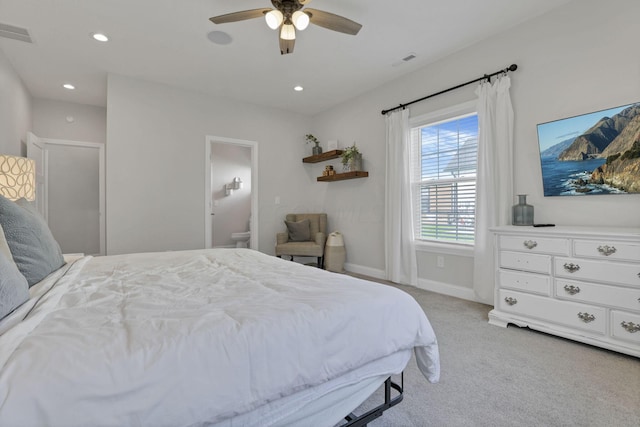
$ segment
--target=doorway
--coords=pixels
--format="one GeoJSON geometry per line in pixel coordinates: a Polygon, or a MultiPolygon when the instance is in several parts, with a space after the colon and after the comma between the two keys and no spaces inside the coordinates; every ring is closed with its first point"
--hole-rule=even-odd
{"type": "Polygon", "coordinates": [[[106,255],[106,227],[104,215],[105,199],[105,166],[104,144],[98,143],[40,138],[29,132],[27,140],[27,155],[36,161],[36,206],[47,222],[52,233],[60,245],[63,253],[80,253],[88,255],[106,255]]]}
{"type": "Polygon", "coordinates": [[[248,247],[258,250],[258,142],[213,136],[207,136],[205,146],[206,172],[205,177],[205,248],[222,247],[235,247],[238,242],[232,238],[232,233],[249,233],[248,247]]]}

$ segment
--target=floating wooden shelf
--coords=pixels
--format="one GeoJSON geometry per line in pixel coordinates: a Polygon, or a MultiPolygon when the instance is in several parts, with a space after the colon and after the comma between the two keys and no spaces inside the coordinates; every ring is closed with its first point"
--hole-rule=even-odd
{"type": "Polygon", "coordinates": [[[316,163],[333,159],[340,157],[343,151],[341,150],[332,150],[327,152],[316,155],[309,156],[302,159],[303,163],[316,163]]]}
{"type": "Polygon", "coordinates": [[[353,172],[339,173],[332,175],[317,177],[317,181],[325,181],[329,182],[343,180],[361,178],[368,177],[369,173],[365,171],[351,171],[353,172]]]}

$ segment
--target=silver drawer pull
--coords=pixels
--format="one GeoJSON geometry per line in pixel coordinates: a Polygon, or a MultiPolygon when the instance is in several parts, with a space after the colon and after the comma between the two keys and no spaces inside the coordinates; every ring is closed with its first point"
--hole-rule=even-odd
{"type": "Polygon", "coordinates": [[[512,297],[505,297],[505,301],[508,305],[512,306],[516,304],[517,304],[517,299],[512,297]]]}
{"type": "Polygon", "coordinates": [[[600,246],[597,248],[598,252],[599,252],[605,256],[608,256],[615,253],[618,250],[613,246],[603,245],[605,246],[600,246]]]}
{"type": "Polygon", "coordinates": [[[565,284],[564,289],[568,294],[573,295],[574,295],[580,292],[580,288],[578,286],[570,285],[566,285],[565,284]]]}
{"type": "Polygon", "coordinates": [[[632,333],[634,333],[640,331],[640,324],[636,324],[632,322],[628,322],[622,321],[621,324],[622,328],[624,328],[627,332],[632,333]]]}
{"type": "Polygon", "coordinates": [[[594,315],[590,314],[585,312],[586,313],[579,312],[577,316],[584,322],[587,323],[594,321],[596,319],[594,315]]]}
{"type": "Polygon", "coordinates": [[[577,264],[569,263],[565,263],[564,265],[564,269],[571,273],[573,273],[579,270],[580,268],[581,267],[577,264]]]}
{"type": "Polygon", "coordinates": [[[523,242],[523,244],[526,248],[531,250],[537,246],[537,241],[527,240],[523,242]]]}

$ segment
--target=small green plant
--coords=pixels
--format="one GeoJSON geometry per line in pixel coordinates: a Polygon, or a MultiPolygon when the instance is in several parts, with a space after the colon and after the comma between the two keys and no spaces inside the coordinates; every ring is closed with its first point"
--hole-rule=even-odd
{"type": "Polygon", "coordinates": [[[314,135],[310,134],[307,134],[305,135],[306,143],[310,143],[311,142],[317,145],[318,143],[319,145],[319,141],[314,135]]]}
{"type": "Polygon", "coordinates": [[[631,148],[623,153],[621,156],[621,160],[640,158],[640,141],[635,141],[631,148]]]}
{"type": "Polygon", "coordinates": [[[341,155],[342,159],[342,163],[346,165],[350,160],[355,158],[359,155],[361,154],[358,149],[354,142],[352,146],[345,148],[341,155]]]}
{"type": "Polygon", "coordinates": [[[611,163],[619,158],[621,154],[620,153],[616,153],[618,154],[611,155],[606,158],[606,164],[610,164],[611,163]]]}

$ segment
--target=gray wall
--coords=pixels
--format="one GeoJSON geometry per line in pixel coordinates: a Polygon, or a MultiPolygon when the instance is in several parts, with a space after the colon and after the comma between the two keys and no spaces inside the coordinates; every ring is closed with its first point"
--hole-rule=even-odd
{"type": "Polygon", "coordinates": [[[106,108],[102,107],[36,98],[33,102],[33,133],[42,138],[102,143],[106,143],[106,108]]]}
{"type": "Polygon", "coordinates": [[[205,244],[205,137],[209,135],[259,142],[259,251],[274,254],[275,233],[284,228],[283,219],[287,212],[318,209],[322,207],[309,192],[311,180],[304,175],[301,159],[305,153],[304,135],[309,132],[310,121],[308,117],[185,91],[168,86],[110,74],[108,87],[107,144],[107,254],[203,248],[205,244]],[[274,202],[280,196],[280,205],[274,202]]]}

